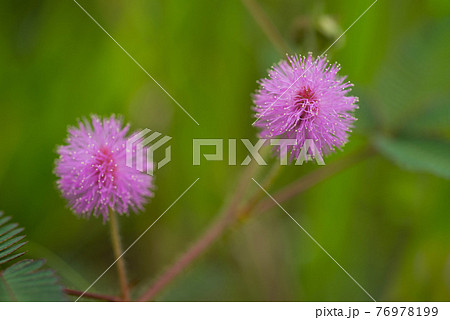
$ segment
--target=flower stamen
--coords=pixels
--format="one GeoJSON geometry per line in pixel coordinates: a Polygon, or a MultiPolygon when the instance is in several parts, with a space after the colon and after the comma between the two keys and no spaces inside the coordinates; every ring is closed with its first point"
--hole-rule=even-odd
{"type": "Polygon", "coordinates": [[[294,110],[298,113],[297,116],[299,120],[308,120],[314,118],[318,113],[318,101],[315,96],[315,93],[310,87],[306,86],[301,89],[294,97],[294,110]]]}

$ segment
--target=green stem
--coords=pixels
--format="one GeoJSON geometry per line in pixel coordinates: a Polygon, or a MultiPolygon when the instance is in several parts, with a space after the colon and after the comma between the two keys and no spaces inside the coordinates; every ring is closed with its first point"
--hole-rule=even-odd
{"type": "MultiPolygon", "coordinates": [[[[259,187],[257,191],[246,203],[242,209],[238,210],[237,214],[239,220],[243,220],[249,216],[255,206],[260,202],[261,198],[265,196],[264,191],[259,187]]],[[[270,170],[264,179],[262,185],[264,189],[268,189],[279,175],[282,167],[279,162],[276,162],[270,170]]]]}
{"type": "Polygon", "coordinates": [[[281,35],[259,4],[254,0],[242,0],[247,9],[256,21],[259,26],[263,31],[274,46],[282,55],[290,52],[289,47],[286,43],[281,35]]]}
{"type": "Polygon", "coordinates": [[[124,258],[122,257],[123,253],[122,245],[121,243],[119,225],[116,212],[111,212],[110,217],[110,223],[111,241],[115,258],[117,263],[118,276],[121,290],[121,294],[123,301],[130,301],[130,297],[128,283],[124,258]]]}
{"type": "MultiPolygon", "coordinates": [[[[298,195],[326,179],[376,154],[375,150],[371,146],[354,152],[319,169],[313,171],[288,185],[283,188],[274,194],[273,197],[275,199],[280,203],[284,202],[298,195]]],[[[268,198],[258,203],[256,207],[252,208],[257,212],[264,212],[276,206],[276,204],[272,199],[268,198]]]]}

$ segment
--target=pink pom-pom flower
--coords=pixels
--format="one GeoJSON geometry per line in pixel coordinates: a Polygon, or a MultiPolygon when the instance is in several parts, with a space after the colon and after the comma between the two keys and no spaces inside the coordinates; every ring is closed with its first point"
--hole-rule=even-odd
{"type": "Polygon", "coordinates": [[[56,161],[55,173],[58,177],[57,185],[71,208],[76,214],[89,217],[92,213],[95,217],[102,215],[104,221],[108,220],[110,209],[120,214],[127,214],[131,211],[142,210],[144,205],[152,195],[153,184],[152,177],[133,168],[126,166],[126,136],[129,129],[128,125],[124,127],[121,119],[114,116],[103,118],[93,115],[90,121],[86,119],[78,122],[78,127],[69,127],[68,132],[67,144],[58,147],[57,152],[60,156],[56,161]]]}
{"type": "MultiPolygon", "coordinates": [[[[353,115],[353,111],[358,108],[357,103],[359,98],[348,95],[353,85],[349,82],[345,82],[345,77],[337,76],[341,66],[336,64],[330,65],[324,56],[315,59],[310,55],[306,57],[296,55],[287,57],[287,61],[283,60],[269,71],[269,76],[259,81],[260,86],[254,97],[256,117],[255,126],[261,128],[260,135],[263,138],[295,139],[297,143],[286,148],[290,154],[290,160],[297,158],[306,139],[312,139],[321,157],[328,154],[336,148],[340,149],[347,141],[353,123],[356,119],[353,115]]],[[[309,150],[309,154],[313,155],[313,151],[309,150]]]]}

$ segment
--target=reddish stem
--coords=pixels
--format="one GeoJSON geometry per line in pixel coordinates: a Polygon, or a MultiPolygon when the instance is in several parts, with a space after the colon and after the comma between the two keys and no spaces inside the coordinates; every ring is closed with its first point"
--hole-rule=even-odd
{"type": "MultiPolygon", "coordinates": [[[[293,182],[274,194],[272,198],[276,199],[279,203],[286,201],[312,187],[320,182],[357,163],[367,158],[376,152],[370,147],[359,152],[357,152],[314,171],[293,182]]],[[[268,210],[277,205],[271,198],[266,198],[265,200],[261,201],[254,211],[260,213],[268,210]]]]}
{"type": "MultiPolygon", "coordinates": [[[[277,205],[270,199],[262,200],[258,206],[258,201],[250,201],[248,205],[242,207],[238,207],[241,194],[243,193],[244,188],[238,188],[234,199],[228,208],[206,231],[180,258],[161,275],[139,299],[138,301],[153,301],[157,294],[161,291],[188,266],[207,249],[211,246],[218,237],[220,237],[227,227],[239,219],[247,216],[253,211],[261,213],[277,205]]],[[[365,159],[374,153],[372,149],[366,149],[362,151],[346,157],[331,164],[316,170],[292,183],[275,194],[274,198],[278,201],[282,202],[287,200],[346,168],[365,159]]],[[[257,200],[259,195],[257,195],[251,200],[257,200]]]]}
{"type": "Polygon", "coordinates": [[[150,301],[169,283],[210,246],[236,218],[235,215],[241,200],[244,195],[248,185],[256,167],[255,167],[254,163],[250,166],[249,166],[241,177],[230,204],[226,210],[210,226],[202,236],[166,271],[162,274],[150,288],[140,297],[138,301],[150,301]]]}
{"type": "Polygon", "coordinates": [[[100,294],[85,292],[83,295],[83,292],[78,290],[68,289],[64,289],[64,292],[69,295],[78,297],[82,295],[87,298],[91,298],[104,301],[120,302],[122,299],[118,297],[100,294]]]}

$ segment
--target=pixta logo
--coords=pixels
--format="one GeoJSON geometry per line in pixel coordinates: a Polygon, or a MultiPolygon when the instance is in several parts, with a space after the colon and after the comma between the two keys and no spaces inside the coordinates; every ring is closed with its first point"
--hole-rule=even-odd
{"type": "Polygon", "coordinates": [[[150,129],[144,129],[128,139],[126,143],[126,165],[141,172],[146,172],[150,175],[153,175],[155,170],[161,168],[171,160],[171,147],[169,144],[165,150],[165,155],[163,159],[155,163],[154,152],[173,138],[169,136],[165,136],[158,132],[154,132],[147,136],[151,131],[150,129]],[[160,139],[155,142],[161,135],[160,139]]]}
{"type": "MultiPolygon", "coordinates": [[[[259,139],[254,145],[249,139],[239,139],[245,146],[248,153],[244,160],[239,164],[245,166],[251,162],[252,158],[256,161],[258,165],[268,165],[259,152],[262,146],[268,142],[279,151],[280,161],[280,165],[288,165],[288,154],[289,148],[295,148],[298,144],[297,139],[259,139]]],[[[204,158],[209,161],[224,161],[223,151],[224,147],[224,139],[193,139],[193,165],[196,166],[200,165],[202,152],[201,151],[201,146],[215,146],[215,153],[203,154],[204,158]]],[[[298,156],[295,160],[295,165],[301,165],[306,161],[310,161],[315,160],[318,165],[325,165],[320,151],[315,144],[313,139],[306,139],[298,154],[298,156]]],[[[237,165],[236,145],[238,140],[236,139],[228,139],[228,165],[237,165]]]]}
{"type": "MultiPolygon", "coordinates": [[[[224,145],[226,145],[228,152],[228,165],[233,166],[239,165],[246,166],[253,160],[259,165],[265,166],[267,163],[259,152],[264,145],[269,144],[275,148],[279,153],[280,165],[287,165],[292,162],[296,165],[301,165],[305,162],[315,160],[318,165],[325,165],[320,152],[312,139],[306,139],[303,145],[299,146],[296,139],[259,139],[254,144],[248,139],[193,139],[193,166],[199,166],[203,157],[207,161],[224,161],[224,145]],[[241,143],[245,146],[246,152],[244,160],[238,164],[237,157],[237,143],[241,143]],[[298,157],[288,160],[289,151],[293,148],[299,148],[298,157]],[[202,152],[202,147],[213,146],[215,151],[207,153],[202,152]]],[[[171,161],[171,146],[167,145],[164,151],[165,154],[163,159],[156,161],[154,155],[155,151],[165,145],[172,137],[163,135],[158,132],[153,132],[149,129],[144,129],[128,139],[126,145],[126,165],[141,172],[146,172],[150,175],[154,175],[154,171],[161,168],[171,161]]]]}

